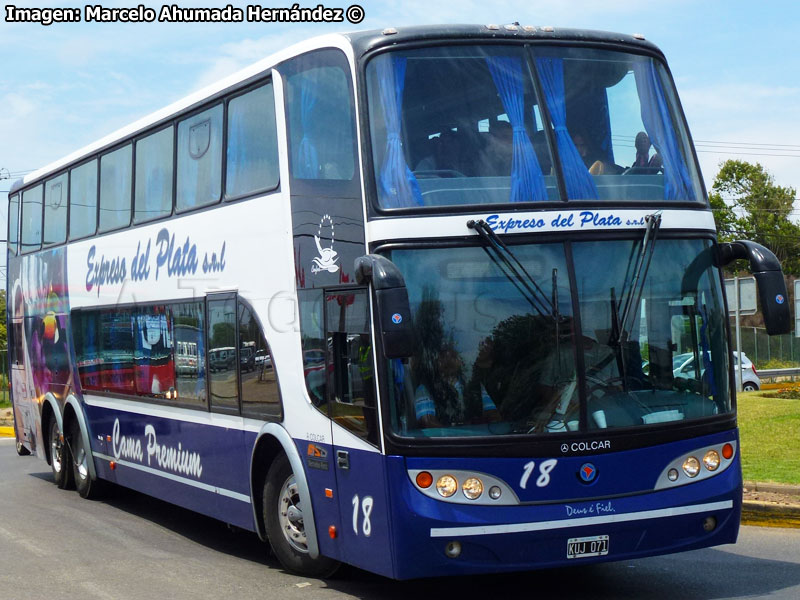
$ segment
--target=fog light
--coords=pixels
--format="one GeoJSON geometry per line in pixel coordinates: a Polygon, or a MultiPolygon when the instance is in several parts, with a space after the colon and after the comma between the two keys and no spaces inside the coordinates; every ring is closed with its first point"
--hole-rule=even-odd
{"type": "Polygon", "coordinates": [[[675,469],[673,468],[669,470],[667,475],[669,480],[673,482],[677,481],[677,480],[679,476],[679,472],[675,469]]]}
{"type": "Polygon", "coordinates": [[[693,478],[697,476],[700,470],[700,462],[694,457],[688,457],[684,462],[682,466],[684,472],[688,477],[693,478]]]}
{"type": "Polygon", "coordinates": [[[474,500],[480,497],[483,491],[483,485],[479,478],[470,477],[462,484],[462,492],[469,500],[474,500]]]}
{"type": "Polygon", "coordinates": [[[710,532],[715,529],[717,525],[717,521],[715,517],[711,516],[705,518],[703,522],[703,528],[705,532],[710,532]]]}
{"type": "Polygon", "coordinates": [[[460,542],[456,541],[449,541],[445,548],[445,553],[447,557],[452,558],[457,558],[461,553],[462,548],[460,542]]]}
{"type": "Polygon", "coordinates": [[[496,486],[492,486],[489,490],[488,493],[491,499],[495,500],[499,499],[502,493],[502,491],[500,487],[496,486]]]}
{"type": "Polygon", "coordinates": [[[709,450],[703,458],[703,462],[706,468],[710,471],[715,471],[719,467],[720,463],[720,457],[718,453],[714,450],[709,450]]]}
{"type": "Polygon", "coordinates": [[[443,497],[450,497],[457,491],[458,485],[454,477],[450,475],[443,475],[437,480],[436,485],[438,493],[443,497]]]}

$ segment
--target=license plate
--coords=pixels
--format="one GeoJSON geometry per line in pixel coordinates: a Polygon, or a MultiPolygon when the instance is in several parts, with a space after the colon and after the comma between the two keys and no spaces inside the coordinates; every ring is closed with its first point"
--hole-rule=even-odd
{"type": "Polygon", "coordinates": [[[592,537],[572,538],[568,539],[567,548],[567,558],[569,559],[590,557],[607,555],[609,550],[609,535],[601,535],[592,537]]]}

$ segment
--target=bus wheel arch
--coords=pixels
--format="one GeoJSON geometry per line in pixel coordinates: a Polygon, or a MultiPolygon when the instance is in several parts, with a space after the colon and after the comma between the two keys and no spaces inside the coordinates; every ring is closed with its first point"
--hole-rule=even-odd
{"type": "Polygon", "coordinates": [[[78,400],[71,394],[65,402],[63,420],[63,430],[69,438],[70,448],[73,453],[72,460],[72,465],[76,485],[81,496],[85,498],[93,498],[99,493],[102,482],[98,479],[93,458],[89,433],[83,411],[78,400]],[[74,450],[81,454],[80,458],[81,464],[75,464],[74,450]]]}
{"type": "Polygon", "coordinates": [[[257,440],[252,454],[250,478],[251,490],[251,499],[257,533],[260,539],[266,543],[267,537],[263,511],[263,494],[266,477],[271,465],[278,455],[285,452],[281,444],[276,437],[270,434],[261,434],[257,440]]]}
{"type": "Polygon", "coordinates": [[[55,400],[51,394],[46,394],[42,408],[42,430],[45,437],[44,447],[46,459],[52,470],[54,481],[59,489],[72,489],[73,483],[71,464],[71,455],[63,424],[64,423],[55,400]]]}

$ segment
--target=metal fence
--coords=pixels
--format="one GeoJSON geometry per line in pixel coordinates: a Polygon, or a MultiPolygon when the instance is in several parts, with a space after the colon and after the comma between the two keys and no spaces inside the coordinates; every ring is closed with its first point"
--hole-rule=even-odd
{"type": "MultiPolygon", "coordinates": [[[[796,364],[800,365],[800,338],[795,337],[794,333],[776,336],[768,336],[764,328],[748,327],[741,327],[741,337],[742,351],[755,363],[757,368],[761,367],[772,361],[779,361],[783,363],[796,364]]],[[[737,343],[734,336],[733,344],[737,343]]]]}

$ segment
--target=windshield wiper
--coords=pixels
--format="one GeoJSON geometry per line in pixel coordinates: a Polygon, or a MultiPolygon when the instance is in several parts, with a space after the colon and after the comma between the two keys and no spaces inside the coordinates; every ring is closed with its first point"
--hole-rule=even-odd
{"type": "Polygon", "coordinates": [[[653,256],[657,235],[661,224],[662,212],[660,210],[644,217],[646,226],[640,252],[637,256],[633,268],[634,277],[629,290],[627,290],[627,281],[623,282],[622,290],[628,292],[625,297],[624,306],[621,313],[614,341],[619,344],[627,342],[632,328],[632,321],[636,316],[636,310],[640,303],[647,275],[653,256]]]}
{"type": "Polygon", "coordinates": [[[482,220],[471,220],[467,221],[467,227],[474,230],[486,243],[488,248],[492,249],[497,257],[490,255],[504,274],[518,289],[535,310],[542,316],[550,315],[558,320],[558,310],[534,279],[527,271],[524,266],[486,222],[482,220]],[[505,269],[500,266],[501,262],[505,269]]]}

